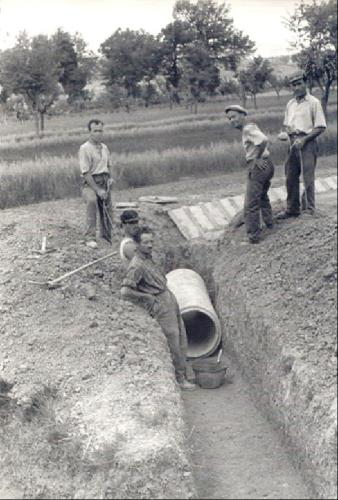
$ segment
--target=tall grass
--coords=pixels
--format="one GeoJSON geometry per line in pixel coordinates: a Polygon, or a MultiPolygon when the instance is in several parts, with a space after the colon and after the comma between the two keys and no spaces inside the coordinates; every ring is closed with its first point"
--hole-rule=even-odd
{"type": "MultiPolygon", "coordinates": [[[[217,142],[190,149],[176,147],[161,152],[154,150],[131,154],[113,154],[113,160],[118,180],[116,189],[160,184],[177,180],[182,176],[205,176],[209,174],[230,172],[243,168],[243,151],[240,142],[227,143],[221,142],[217,142]]],[[[80,192],[80,175],[76,157],[43,157],[36,161],[29,160],[16,165],[6,165],[0,166],[0,209],[48,200],[79,196],[80,192]]],[[[321,155],[326,156],[337,153],[337,126],[332,126],[319,139],[321,155]]],[[[276,165],[283,162],[287,153],[287,147],[274,136],[271,139],[271,147],[272,159],[276,165]]]]}
{"type": "MultiPolygon", "coordinates": [[[[165,121],[120,129],[107,132],[105,141],[111,151],[118,154],[126,153],[143,152],[150,150],[162,151],[178,147],[189,150],[202,145],[207,146],[213,143],[223,141],[230,143],[238,139],[239,133],[230,127],[223,113],[219,115],[211,115],[204,119],[174,122],[165,121]]],[[[42,156],[63,156],[76,154],[81,144],[87,140],[87,134],[81,134],[46,137],[42,140],[35,140],[25,139],[18,143],[4,143],[0,145],[0,154],[3,159],[9,161],[17,161],[38,158],[42,156]]],[[[283,113],[280,111],[270,112],[254,113],[250,118],[254,121],[268,134],[275,134],[280,130],[283,120],[283,113]]],[[[336,110],[330,110],[328,120],[333,122],[336,118],[336,110]]]]}

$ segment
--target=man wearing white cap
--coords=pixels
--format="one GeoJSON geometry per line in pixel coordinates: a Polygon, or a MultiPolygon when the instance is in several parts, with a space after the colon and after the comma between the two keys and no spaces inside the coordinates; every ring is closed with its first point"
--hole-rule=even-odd
{"type": "Polygon", "coordinates": [[[267,147],[268,142],[267,138],[255,123],[247,122],[247,111],[242,107],[238,105],[226,106],[225,112],[232,126],[237,129],[242,131],[242,142],[245,152],[245,156],[248,169],[247,185],[244,208],[244,217],[247,234],[250,243],[259,243],[261,236],[261,214],[265,225],[269,228],[273,227],[272,211],[268,193],[270,182],[274,174],[274,167],[270,157],[270,153],[267,147]]]}
{"type": "Polygon", "coordinates": [[[298,217],[301,209],[312,216],[315,212],[315,172],[318,150],[318,145],[316,139],[326,128],[326,121],[320,101],[309,93],[307,89],[303,73],[299,71],[288,78],[294,93],[294,98],[287,103],[283,127],[283,131],[278,136],[280,140],[289,140],[290,144],[289,154],[285,164],[285,168],[287,195],[287,206],[285,211],[277,215],[277,219],[284,219],[292,217],[298,217]],[[303,176],[304,188],[302,199],[300,205],[299,180],[301,172],[303,176]]]}

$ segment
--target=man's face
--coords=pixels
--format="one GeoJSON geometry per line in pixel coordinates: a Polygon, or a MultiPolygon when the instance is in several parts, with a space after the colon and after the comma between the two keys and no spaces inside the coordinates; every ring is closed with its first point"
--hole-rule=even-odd
{"type": "Polygon", "coordinates": [[[133,237],[137,232],[139,228],[139,224],[137,219],[136,221],[129,222],[127,221],[123,223],[124,230],[127,235],[133,237]]]}
{"type": "Polygon", "coordinates": [[[153,247],[153,235],[149,233],[144,233],[142,234],[141,235],[141,240],[140,238],[139,248],[142,254],[149,256],[151,256],[153,247]]]}
{"type": "Polygon", "coordinates": [[[101,124],[91,124],[90,135],[90,139],[94,142],[98,142],[96,143],[102,142],[103,134],[103,125],[101,124]]]}
{"type": "Polygon", "coordinates": [[[237,129],[242,129],[244,125],[245,119],[245,114],[237,111],[231,110],[226,113],[231,126],[237,129]]]}
{"type": "Polygon", "coordinates": [[[299,79],[299,80],[292,82],[291,85],[294,95],[296,98],[299,97],[304,97],[306,93],[306,84],[303,79],[299,79]]]}

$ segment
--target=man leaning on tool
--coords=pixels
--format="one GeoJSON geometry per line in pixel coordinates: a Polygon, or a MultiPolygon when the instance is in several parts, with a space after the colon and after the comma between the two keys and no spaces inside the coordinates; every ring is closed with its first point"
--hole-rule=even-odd
{"type": "Polygon", "coordinates": [[[97,119],[93,119],[88,122],[89,140],[82,145],[79,150],[79,159],[82,182],[82,195],[86,205],[86,245],[92,248],[97,248],[96,235],[96,225],[97,215],[99,216],[100,224],[100,236],[111,243],[112,204],[110,192],[111,184],[114,182],[111,176],[110,170],[111,166],[109,150],[106,145],[102,142],[103,134],[103,122],[97,119]]]}
{"type": "Polygon", "coordinates": [[[136,243],[136,249],[135,254],[130,263],[124,280],[122,284],[121,293],[123,298],[139,305],[145,309],[152,317],[156,319],[166,337],[173,361],[177,382],[182,390],[193,390],[197,387],[187,380],[187,373],[188,369],[187,360],[187,339],[186,332],[176,299],[172,292],[168,289],[166,276],[161,272],[152,259],[152,253],[154,236],[152,231],[146,227],[140,227],[139,231],[133,236],[136,243]]]}
{"type": "Polygon", "coordinates": [[[326,121],[320,101],[307,91],[306,83],[303,72],[297,72],[288,79],[293,89],[294,97],[287,103],[283,127],[283,131],[278,136],[280,140],[289,140],[290,147],[288,157],[285,164],[285,168],[287,195],[287,205],[286,210],[277,215],[277,219],[284,219],[292,217],[299,217],[301,204],[302,210],[311,215],[315,214],[315,172],[318,150],[318,145],[316,139],[326,128],[326,121]],[[299,180],[301,173],[303,177],[304,189],[300,205],[299,180]]]}
{"type": "Polygon", "coordinates": [[[255,123],[251,122],[247,122],[247,112],[241,105],[232,105],[226,107],[225,112],[232,126],[242,132],[242,143],[244,148],[248,174],[244,208],[244,219],[248,238],[250,243],[259,243],[261,236],[261,229],[260,216],[262,215],[265,225],[269,228],[273,227],[272,211],[268,193],[270,182],[274,174],[274,168],[267,145],[269,143],[267,138],[255,123]]]}

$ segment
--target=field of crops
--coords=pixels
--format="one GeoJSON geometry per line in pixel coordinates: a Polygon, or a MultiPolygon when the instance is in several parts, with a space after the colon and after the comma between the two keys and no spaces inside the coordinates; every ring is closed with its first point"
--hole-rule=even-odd
{"type": "MultiPolygon", "coordinates": [[[[117,181],[117,188],[135,187],[169,182],[186,176],[205,176],[239,169],[243,164],[243,153],[240,142],[240,133],[230,127],[223,112],[225,100],[203,104],[196,116],[183,107],[144,110],[129,114],[125,113],[97,114],[105,123],[105,141],[112,153],[114,168],[113,174],[117,181]]],[[[85,125],[91,116],[79,114],[53,118],[47,122],[48,127],[44,139],[36,139],[25,123],[22,129],[17,123],[17,132],[13,133],[13,123],[6,129],[12,132],[2,136],[0,144],[0,208],[4,208],[53,199],[72,197],[80,195],[77,156],[79,146],[88,139],[85,125]],[[81,120],[84,126],[78,127],[81,120]]],[[[278,141],[276,136],[282,126],[285,103],[290,96],[283,96],[280,102],[270,96],[265,99],[265,105],[260,101],[258,110],[250,109],[250,117],[268,134],[273,160],[277,166],[284,161],[287,150],[286,144],[278,141]]],[[[336,103],[331,101],[328,112],[329,129],[320,138],[320,154],[324,156],[335,154],[337,149],[336,103]]]]}

